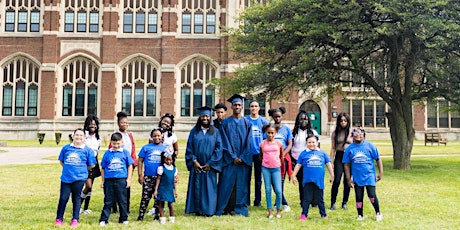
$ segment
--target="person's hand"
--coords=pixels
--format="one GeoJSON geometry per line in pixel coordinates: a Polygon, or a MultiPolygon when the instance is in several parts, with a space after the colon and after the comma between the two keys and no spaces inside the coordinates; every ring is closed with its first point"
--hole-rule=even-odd
{"type": "Polygon", "coordinates": [[[383,175],[384,174],[380,173],[377,175],[377,181],[380,181],[382,179],[383,175]]]}
{"type": "Polygon", "coordinates": [[[239,159],[238,157],[234,160],[234,164],[239,165],[243,162],[242,161],[240,157],[239,159]]]}
{"type": "Polygon", "coordinates": [[[104,188],[104,181],[102,181],[100,187],[103,188],[104,188]]]}
{"type": "Polygon", "coordinates": [[[202,168],[203,171],[208,171],[212,168],[207,164],[205,164],[202,168]]]}
{"type": "Polygon", "coordinates": [[[174,193],[175,198],[179,197],[178,196],[177,192],[174,192],[174,193]]]}
{"type": "Polygon", "coordinates": [[[154,197],[156,198],[158,194],[158,192],[156,190],[153,194],[154,197]]]}
{"type": "Polygon", "coordinates": [[[174,178],[174,183],[177,183],[179,180],[179,174],[177,174],[174,178]]]}
{"type": "Polygon", "coordinates": [[[126,187],[126,188],[130,188],[131,184],[131,180],[130,179],[126,179],[127,184],[126,187]]]}
{"type": "Polygon", "coordinates": [[[292,181],[294,185],[297,185],[298,182],[296,177],[292,176],[291,178],[291,182],[292,181]]]}
{"type": "Polygon", "coordinates": [[[195,171],[198,172],[202,171],[202,167],[198,161],[196,160],[195,159],[193,164],[194,164],[195,171]]]}
{"type": "Polygon", "coordinates": [[[139,184],[143,185],[144,183],[144,177],[143,176],[139,176],[138,179],[139,184]]]}
{"type": "Polygon", "coordinates": [[[354,187],[354,184],[352,180],[348,180],[348,184],[351,189],[355,188],[354,187]]]}
{"type": "Polygon", "coordinates": [[[334,178],[333,174],[330,178],[329,182],[332,183],[334,182],[334,178]]]}

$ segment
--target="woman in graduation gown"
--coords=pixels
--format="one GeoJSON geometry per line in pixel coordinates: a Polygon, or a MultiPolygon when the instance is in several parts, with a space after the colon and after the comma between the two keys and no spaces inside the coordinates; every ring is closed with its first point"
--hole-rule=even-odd
{"type": "Polygon", "coordinates": [[[211,216],[216,214],[217,200],[217,173],[221,171],[222,148],[220,132],[211,123],[212,108],[208,107],[203,107],[198,109],[201,113],[195,126],[190,132],[187,143],[185,156],[187,169],[190,171],[186,203],[185,214],[194,213],[197,215],[211,216]]]}

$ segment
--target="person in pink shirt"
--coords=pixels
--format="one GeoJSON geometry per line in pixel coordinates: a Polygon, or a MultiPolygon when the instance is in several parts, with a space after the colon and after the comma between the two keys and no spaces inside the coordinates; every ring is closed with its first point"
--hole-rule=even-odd
{"type": "Polygon", "coordinates": [[[280,169],[281,171],[281,164],[283,160],[283,151],[281,142],[275,140],[275,136],[279,127],[274,124],[268,124],[263,126],[262,131],[265,133],[267,138],[260,143],[260,156],[262,163],[262,174],[263,176],[266,194],[266,203],[268,211],[268,218],[273,219],[272,206],[271,190],[272,184],[276,195],[275,203],[277,212],[276,217],[281,218],[282,185],[281,176],[280,169]]]}

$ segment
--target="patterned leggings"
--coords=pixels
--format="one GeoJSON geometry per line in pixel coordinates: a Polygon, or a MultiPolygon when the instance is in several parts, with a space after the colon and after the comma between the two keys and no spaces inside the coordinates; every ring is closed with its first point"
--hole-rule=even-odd
{"type": "Polygon", "coordinates": [[[152,196],[153,195],[157,179],[157,177],[155,176],[144,176],[144,182],[142,186],[142,194],[139,211],[139,219],[143,219],[144,216],[150,200],[151,200],[152,196]]]}

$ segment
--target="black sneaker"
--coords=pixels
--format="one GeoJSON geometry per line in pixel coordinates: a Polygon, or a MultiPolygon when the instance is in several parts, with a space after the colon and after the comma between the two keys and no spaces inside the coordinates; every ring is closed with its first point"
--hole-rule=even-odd
{"type": "MultiPolygon", "coordinates": [[[[330,210],[336,210],[336,206],[335,203],[333,203],[330,208],[330,210]]],[[[342,205],[342,207],[343,207],[343,206],[342,205]]]]}

